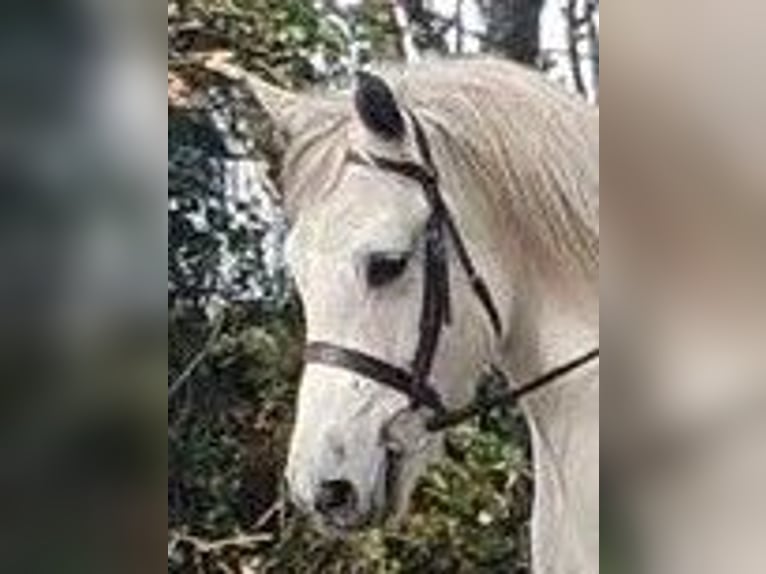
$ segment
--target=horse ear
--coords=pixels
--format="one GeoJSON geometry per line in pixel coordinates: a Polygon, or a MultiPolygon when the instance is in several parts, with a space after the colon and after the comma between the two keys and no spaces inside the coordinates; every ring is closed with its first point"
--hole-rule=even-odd
{"type": "Polygon", "coordinates": [[[273,85],[233,63],[231,54],[227,52],[216,52],[206,57],[203,63],[205,68],[230,80],[241,84],[253,94],[256,99],[279,126],[286,127],[287,118],[299,103],[300,97],[293,93],[273,85]]]}
{"type": "Polygon", "coordinates": [[[387,141],[402,141],[406,134],[406,126],[404,118],[393,92],[386,82],[378,76],[360,71],[357,75],[357,87],[355,95],[355,104],[358,115],[365,127],[374,134],[387,141]]]}

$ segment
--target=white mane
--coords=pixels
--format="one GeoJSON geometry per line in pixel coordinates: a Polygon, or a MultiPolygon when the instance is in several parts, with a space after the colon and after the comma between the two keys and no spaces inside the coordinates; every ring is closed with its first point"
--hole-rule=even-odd
{"type": "MultiPolygon", "coordinates": [[[[462,191],[448,198],[461,216],[487,228],[507,230],[509,252],[521,247],[528,261],[547,276],[583,279],[589,288],[594,288],[598,280],[599,226],[598,111],[564,94],[539,74],[507,62],[483,59],[462,61],[434,62],[407,68],[388,70],[401,104],[417,113],[425,124],[443,176],[456,178],[454,189],[462,191]]],[[[310,104],[297,107],[290,121],[294,135],[285,161],[288,212],[296,213],[304,203],[319,200],[335,188],[350,141],[353,110],[346,99],[318,97],[310,104]]]]}

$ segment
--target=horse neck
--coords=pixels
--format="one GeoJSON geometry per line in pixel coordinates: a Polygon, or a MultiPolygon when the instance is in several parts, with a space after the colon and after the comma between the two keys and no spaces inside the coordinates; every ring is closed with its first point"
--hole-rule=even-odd
{"type": "MultiPolygon", "coordinates": [[[[599,556],[599,371],[596,365],[569,376],[525,401],[523,407],[531,430],[536,487],[532,526],[533,532],[533,557],[536,573],[561,572],[597,572],[599,556]]],[[[517,381],[521,382],[560,366],[598,345],[598,306],[596,293],[591,302],[578,297],[567,299],[546,295],[546,290],[537,286],[533,291],[536,297],[517,300],[515,328],[518,332],[508,343],[510,369],[517,381]]]]}

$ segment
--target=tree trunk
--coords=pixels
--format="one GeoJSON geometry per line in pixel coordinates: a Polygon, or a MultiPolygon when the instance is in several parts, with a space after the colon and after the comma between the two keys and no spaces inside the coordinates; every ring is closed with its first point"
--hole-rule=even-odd
{"type": "Polygon", "coordinates": [[[486,12],[488,23],[488,48],[520,62],[530,65],[537,65],[540,60],[540,23],[544,0],[490,0],[486,12]]]}
{"type": "Polygon", "coordinates": [[[568,0],[566,9],[568,46],[568,51],[574,85],[577,92],[585,97],[589,96],[583,72],[583,60],[580,48],[582,37],[582,23],[578,11],[578,0],[568,0]]]}

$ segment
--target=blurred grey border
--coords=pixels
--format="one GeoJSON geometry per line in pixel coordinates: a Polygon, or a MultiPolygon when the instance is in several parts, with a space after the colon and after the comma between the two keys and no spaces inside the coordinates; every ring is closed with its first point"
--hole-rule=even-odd
{"type": "Polygon", "coordinates": [[[167,117],[160,107],[164,61],[159,40],[159,11],[148,2],[130,3],[60,0],[44,3],[16,1],[3,3],[0,19],[0,572],[136,572],[159,568],[159,537],[165,522],[165,506],[160,489],[166,470],[166,447],[162,438],[166,424],[167,339],[166,284],[167,279],[166,136],[167,117]]]}

